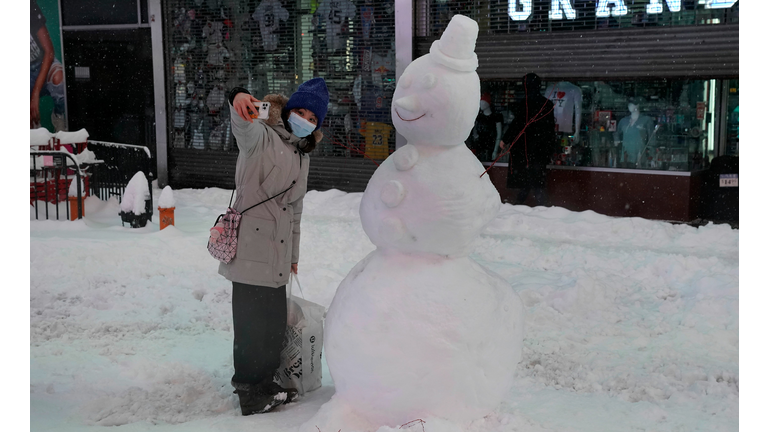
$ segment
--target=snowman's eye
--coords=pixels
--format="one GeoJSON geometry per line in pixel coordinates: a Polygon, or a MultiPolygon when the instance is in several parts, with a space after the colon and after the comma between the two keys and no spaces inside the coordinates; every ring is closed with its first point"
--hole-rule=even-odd
{"type": "Polygon", "coordinates": [[[421,80],[421,86],[426,89],[430,89],[434,87],[435,86],[437,82],[437,78],[434,74],[430,73],[427,73],[421,80]]]}
{"type": "Polygon", "coordinates": [[[408,88],[411,86],[413,79],[411,75],[406,75],[401,77],[400,84],[403,88],[408,88]]]}

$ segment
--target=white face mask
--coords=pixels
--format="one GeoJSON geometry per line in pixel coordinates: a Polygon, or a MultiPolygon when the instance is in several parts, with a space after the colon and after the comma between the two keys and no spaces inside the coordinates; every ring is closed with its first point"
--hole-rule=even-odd
{"type": "Polygon", "coordinates": [[[292,111],[289,116],[288,121],[291,125],[292,131],[293,134],[300,138],[306,137],[313,132],[316,128],[316,126],[307,120],[292,111]]]}

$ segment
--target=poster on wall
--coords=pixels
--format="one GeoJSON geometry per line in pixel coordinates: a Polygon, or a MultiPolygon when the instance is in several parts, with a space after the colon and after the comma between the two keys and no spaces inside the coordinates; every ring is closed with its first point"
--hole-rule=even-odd
{"type": "Polygon", "coordinates": [[[44,127],[52,132],[67,129],[66,124],[65,76],[62,62],[63,52],[61,37],[59,6],[58,0],[30,0],[31,11],[30,20],[30,129],[44,127]]]}

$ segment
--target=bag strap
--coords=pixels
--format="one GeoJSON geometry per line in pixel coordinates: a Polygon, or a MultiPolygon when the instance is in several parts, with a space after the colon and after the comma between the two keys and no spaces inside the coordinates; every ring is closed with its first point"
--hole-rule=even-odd
{"type": "Polygon", "coordinates": [[[228,208],[232,206],[232,202],[236,188],[237,187],[234,187],[232,192],[229,204],[228,208]]]}
{"type": "Polygon", "coordinates": [[[271,200],[285,193],[289,190],[295,185],[295,180],[288,188],[277,194],[258,203],[253,205],[242,211],[239,213],[243,214],[249,210],[253,208],[271,200]]]}

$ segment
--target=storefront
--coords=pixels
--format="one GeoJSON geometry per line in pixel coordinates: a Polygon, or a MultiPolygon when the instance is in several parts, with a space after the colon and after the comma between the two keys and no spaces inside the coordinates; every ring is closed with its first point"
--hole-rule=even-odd
{"type": "MultiPolygon", "coordinates": [[[[452,15],[458,13],[473,17],[481,27],[477,45],[482,92],[490,107],[487,113],[479,115],[475,130],[466,143],[487,166],[493,165],[497,133],[486,124],[500,123],[502,131],[510,126],[509,105],[524,97],[520,78],[533,71],[542,78],[541,93],[553,102],[560,148],[555,163],[547,167],[547,188],[550,204],[578,211],[590,209],[608,215],[687,221],[698,218],[703,178],[712,159],[721,155],[739,156],[738,1],[721,0],[613,0],[481,1],[465,2],[418,0],[414,2],[415,20],[414,58],[427,53],[433,40],[438,38],[452,15]]],[[[501,157],[490,170],[491,178],[505,201],[512,202],[516,191],[507,187],[507,157],[501,157]]]]}
{"type": "Polygon", "coordinates": [[[167,101],[169,183],[175,187],[233,187],[237,146],[231,133],[227,95],[234,86],[244,87],[257,97],[272,93],[292,94],[298,85],[312,77],[324,77],[331,95],[331,101],[323,130],[325,138],[312,153],[309,187],[313,189],[337,188],[352,191],[363,190],[378,163],[395,150],[395,136],[389,115],[391,99],[395,86],[394,1],[307,0],[162,0],[163,8],[167,101]]]}

